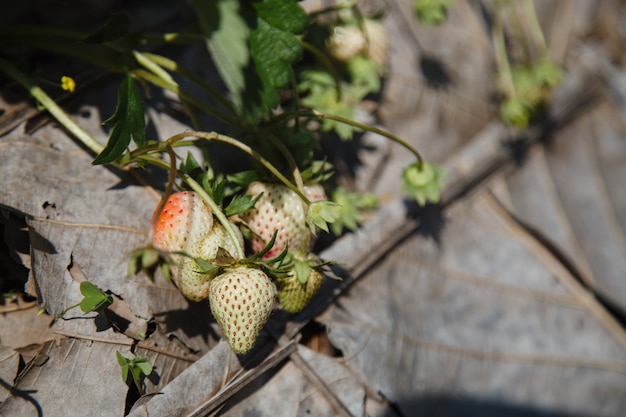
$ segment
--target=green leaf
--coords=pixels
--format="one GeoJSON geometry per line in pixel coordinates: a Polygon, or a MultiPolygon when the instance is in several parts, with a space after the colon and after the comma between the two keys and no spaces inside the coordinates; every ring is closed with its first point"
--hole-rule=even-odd
{"type": "Polygon", "coordinates": [[[145,139],[145,119],[142,101],[139,91],[130,73],[127,73],[118,90],[117,105],[114,114],[110,118],[103,122],[103,124],[114,124],[107,144],[103,151],[98,155],[92,163],[96,165],[110,163],[112,162],[124,153],[132,139],[139,147],[143,146],[145,139]]]}
{"type": "Polygon", "coordinates": [[[240,195],[234,196],[232,200],[224,210],[224,214],[228,217],[236,214],[240,214],[245,212],[253,208],[255,204],[258,200],[262,194],[260,194],[255,197],[248,195],[240,195]]]}
{"type": "Polygon", "coordinates": [[[197,0],[189,0],[197,16],[205,38],[206,45],[221,76],[229,91],[233,94],[236,108],[242,109],[242,97],[244,93],[246,84],[243,70],[250,63],[250,55],[248,43],[251,22],[247,22],[240,12],[240,5],[238,0],[219,0],[215,1],[197,0]]]}
{"type": "Polygon", "coordinates": [[[80,283],[80,291],[84,297],[79,305],[81,310],[85,313],[99,310],[107,307],[113,303],[113,300],[112,296],[104,292],[96,286],[88,281],[84,281],[80,283]]]}
{"type": "Polygon", "coordinates": [[[227,175],[227,179],[231,182],[240,186],[246,187],[253,182],[259,179],[259,175],[257,171],[251,170],[242,171],[237,173],[227,175]]]}
{"type": "Polygon", "coordinates": [[[144,374],[146,376],[150,375],[152,372],[153,368],[152,364],[148,361],[148,356],[144,356],[146,357],[141,357],[142,359],[146,359],[141,361],[136,362],[136,367],[140,373],[144,374]]]}
{"type": "Polygon", "coordinates": [[[137,382],[139,380],[142,374],[146,376],[150,375],[153,369],[153,365],[151,364],[147,355],[130,358],[125,357],[116,350],[116,355],[119,366],[120,365],[122,372],[122,379],[126,382],[128,377],[129,371],[132,372],[134,378],[137,382]]]}
{"type": "Polygon", "coordinates": [[[121,12],[113,14],[105,24],[96,32],[85,39],[84,42],[92,44],[99,44],[117,40],[126,35],[130,27],[130,21],[128,15],[121,12]]]}
{"type": "Polygon", "coordinates": [[[236,109],[247,121],[255,123],[267,115],[268,109],[275,107],[279,103],[277,89],[288,85],[291,75],[291,63],[301,56],[301,47],[299,39],[295,35],[303,31],[308,23],[308,16],[296,0],[263,0],[259,1],[233,0],[206,1],[200,0],[190,0],[191,4],[198,16],[210,53],[221,76],[232,95],[236,109]]]}
{"type": "Polygon", "coordinates": [[[184,163],[181,163],[179,169],[181,174],[187,174],[193,176],[194,172],[197,172],[201,170],[200,164],[197,161],[191,152],[188,152],[184,163]]]}
{"type": "Polygon", "coordinates": [[[367,57],[359,55],[351,59],[347,64],[347,69],[350,75],[351,81],[353,85],[358,86],[362,89],[361,93],[363,97],[370,93],[375,93],[379,91],[381,87],[381,80],[378,74],[379,69],[376,63],[367,57]]]}
{"type": "Polygon", "coordinates": [[[563,71],[558,64],[555,63],[548,59],[545,59],[535,66],[534,70],[536,79],[538,83],[550,89],[555,87],[562,81],[564,76],[563,71]]]}
{"type": "Polygon", "coordinates": [[[128,377],[129,367],[129,359],[128,359],[119,353],[119,351],[116,351],[116,355],[118,363],[121,367],[122,379],[125,383],[128,377]]]}
{"type": "Polygon", "coordinates": [[[255,92],[250,90],[258,85],[246,82],[247,88],[243,103],[251,105],[245,110],[253,116],[261,116],[269,108],[275,107],[278,103],[279,98],[276,89],[284,87],[288,85],[292,76],[291,63],[300,58],[302,54],[301,43],[295,35],[303,32],[308,25],[308,16],[296,0],[265,0],[264,1],[250,2],[256,13],[256,21],[250,33],[250,50],[252,59],[251,63],[261,82],[261,87],[260,95],[262,102],[258,104],[255,92]]]}
{"type": "Polygon", "coordinates": [[[195,261],[199,269],[198,272],[207,274],[214,273],[220,267],[218,266],[213,264],[211,261],[200,258],[194,258],[195,261]]]}
{"type": "MultiPolygon", "coordinates": [[[[301,101],[303,105],[321,112],[338,116],[348,119],[354,119],[354,109],[366,94],[365,89],[351,84],[343,83],[342,90],[341,101],[335,86],[334,80],[331,75],[324,71],[316,70],[305,70],[300,73],[301,81],[298,86],[299,92],[305,94],[301,101]]],[[[349,140],[358,129],[350,125],[342,123],[329,119],[323,119],[321,122],[321,131],[334,131],[342,140],[349,140]]]]}

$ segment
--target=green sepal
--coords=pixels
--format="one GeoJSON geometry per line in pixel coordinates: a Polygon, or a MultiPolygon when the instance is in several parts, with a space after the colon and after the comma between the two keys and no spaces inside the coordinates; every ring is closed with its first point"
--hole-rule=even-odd
{"type": "Polygon", "coordinates": [[[264,255],[270,251],[274,244],[277,237],[278,232],[279,231],[275,230],[270,240],[265,246],[265,247],[251,257],[250,259],[256,261],[262,259],[264,255]]]}
{"type": "Polygon", "coordinates": [[[307,211],[307,223],[311,231],[311,233],[316,234],[316,227],[326,232],[329,232],[328,224],[336,221],[341,217],[340,206],[336,203],[331,201],[323,200],[310,204],[307,211]]]}
{"type": "Polygon", "coordinates": [[[437,165],[426,162],[422,164],[417,162],[404,169],[402,176],[403,182],[402,189],[408,196],[416,200],[421,206],[425,205],[427,201],[434,203],[438,203],[440,198],[440,190],[444,187],[443,180],[445,174],[443,170],[437,165]]]}
{"type": "Polygon", "coordinates": [[[311,274],[312,268],[309,261],[300,261],[296,260],[294,264],[294,272],[297,279],[302,285],[306,285],[308,281],[311,274]]]}
{"type": "Polygon", "coordinates": [[[363,193],[351,192],[340,186],[332,192],[331,200],[339,205],[340,215],[339,219],[330,225],[331,231],[338,237],[344,229],[352,231],[356,230],[363,220],[362,211],[374,209],[378,204],[377,198],[372,193],[363,193]]]}

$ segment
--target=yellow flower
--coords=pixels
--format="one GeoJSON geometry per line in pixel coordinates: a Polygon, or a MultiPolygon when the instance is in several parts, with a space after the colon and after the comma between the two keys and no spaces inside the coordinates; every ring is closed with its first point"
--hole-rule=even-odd
{"type": "Polygon", "coordinates": [[[62,76],[61,79],[61,87],[65,90],[70,92],[70,93],[74,92],[75,88],[75,83],[74,79],[68,76],[62,76]]]}

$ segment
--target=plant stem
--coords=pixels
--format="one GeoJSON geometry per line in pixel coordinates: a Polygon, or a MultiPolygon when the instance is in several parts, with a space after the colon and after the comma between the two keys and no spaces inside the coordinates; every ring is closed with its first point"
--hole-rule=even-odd
{"type": "Polygon", "coordinates": [[[323,113],[314,109],[312,110],[305,110],[299,111],[289,114],[285,114],[284,117],[292,118],[297,117],[312,117],[318,119],[328,119],[349,125],[357,128],[363,130],[378,134],[389,139],[405,148],[415,156],[421,169],[424,163],[424,159],[419,151],[412,146],[407,142],[387,131],[340,116],[323,113]]]}
{"type": "Polygon", "coordinates": [[[58,318],[64,318],[65,314],[70,310],[80,306],[80,303],[77,303],[77,304],[70,306],[65,309],[59,314],[58,318]]]}
{"type": "Polygon", "coordinates": [[[517,94],[516,88],[514,83],[505,43],[504,33],[501,16],[500,15],[500,7],[496,6],[496,9],[494,13],[494,21],[492,33],[492,40],[495,52],[499,75],[504,84],[504,88],[510,96],[510,98],[515,98],[517,94]]]}
{"type": "Polygon", "coordinates": [[[304,49],[312,54],[324,67],[330,74],[333,78],[335,84],[335,88],[337,93],[337,102],[341,101],[342,93],[342,88],[340,76],[337,70],[328,57],[321,51],[315,46],[305,41],[301,41],[301,44],[304,49]]]}
{"type": "Polygon", "coordinates": [[[62,108],[29,77],[24,74],[15,66],[2,58],[0,58],[0,69],[23,86],[39,103],[41,103],[56,120],[89,149],[96,154],[99,154],[104,147],[73,121],[62,108]]]}
{"type": "Polygon", "coordinates": [[[234,113],[234,110],[230,102],[223,97],[217,90],[197,74],[169,58],[160,55],[149,53],[143,53],[144,56],[156,64],[164,68],[178,73],[194,82],[213,98],[232,113],[234,113]]]}
{"type": "Polygon", "coordinates": [[[147,53],[144,53],[133,50],[133,55],[139,64],[150,71],[155,75],[167,82],[178,87],[179,89],[179,85],[174,80],[169,73],[166,72],[163,68],[153,61],[147,53]]]}
{"type": "Polygon", "coordinates": [[[548,57],[548,48],[539,22],[537,16],[533,0],[523,0],[523,6],[526,17],[530,26],[531,35],[536,46],[540,48],[542,57],[548,57]]]}
{"type": "Polygon", "coordinates": [[[245,256],[244,250],[231,224],[226,217],[223,212],[201,185],[187,174],[182,174],[182,179],[208,204],[214,214],[225,229],[237,251],[237,257],[244,260],[245,256]]]}
{"type": "Polygon", "coordinates": [[[286,160],[291,170],[294,181],[297,188],[304,194],[304,183],[300,171],[294,158],[290,151],[287,148],[284,143],[279,140],[275,135],[267,131],[258,131],[257,134],[266,138],[278,149],[286,160]]]}
{"type": "Polygon", "coordinates": [[[254,158],[259,162],[267,169],[280,181],[286,186],[293,191],[309,206],[311,203],[301,190],[288,179],[266,159],[260,154],[249,146],[233,138],[213,132],[187,132],[186,136],[196,136],[196,137],[208,140],[217,140],[235,147],[243,151],[254,158]]]}

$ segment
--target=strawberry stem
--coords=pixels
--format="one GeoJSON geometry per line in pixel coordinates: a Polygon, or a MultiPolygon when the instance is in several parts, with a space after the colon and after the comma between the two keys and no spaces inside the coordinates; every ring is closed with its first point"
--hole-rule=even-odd
{"type": "MultiPolygon", "coordinates": [[[[282,174],[282,173],[260,154],[249,146],[235,139],[228,136],[219,134],[215,132],[187,132],[182,134],[185,136],[194,136],[202,139],[211,140],[217,140],[235,147],[243,151],[254,158],[273,174],[276,178],[291,190],[295,192],[307,205],[310,205],[311,203],[301,190],[282,174]]],[[[167,140],[169,141],[173,140],[177,135],[167,140]]]]}
{"type": "Polygon", "coordinates": [[[352,126],[356,128],[378,134],[389,139],[405,148],[415,156],[418,161],[420,170],[423,168],[424,160],[420,152],[407,142],[387,131],[337,115],[329,114],[314,109],[312,110],[303,110],[292,113],[285,114],[274,119],[275,122],[284,118],[311,117],[322,120],[323,119],[328,119],[352,126]]]}
{"type": "Polygon", "coordinates": [[[271,133],[267,131],[258,131],[257,134],[261,135],[269,140],[281,153],[286,160],[292,172],[292,174],[296,187],[304,194],[304,184],[301,173],[293,156],[291,152],[287,148],[284,143],[279,140],[276,136],[271,133]]]}
{"type": "MultiPolygon", "coordinates": [[[[329,73],[332,77],[335,84],[335,89],[337,93],[337,100],[339,103],[342,99],[342,88],[340,76],[337,70],[330,60],[320,49],[313,45],[305,41],[301,41],[301,45],[303,49],[312,54],[324,67],[329,73]]],[[[296,92],[297,95],[297,89],[296,92]]]]}
{"type": "MultiPolygon", "coordinates": [[[[308,205],[312,204],[305,195],[303,191],[303,186],[296,185],[287,178],[275,167],[259,153],[249,146],[234,138],[214,132],[187,131],[173,136],[165,141],[130,152],[129,160],[140,158],[169,170],[169,166],[165,161],[146,154],[156,152],[165,152],[168,147],[172,147],[181,146],[184,138],[191,137],[195,137],[206,140],[216,140],[233,146],[243,151],[254,158],[273,174],[278,180],[295,193],[308,205]]],[[[300,176],[296,165],[294,173],[296,181],[303,182],[300,176]]],[[[282,150],[286,152],[285,157],[289,154],[288,150],[285,148],[282,150]]],[[[292,157],[292,162],[295,163],[292,157]]]]}
{"type": "Polygon", "coordinates": [[[530,26],[531,35],[536,47],[540,48],[542,57],[548,57],[548,47],[539,22],[537,16],[534,4],[532,0],[525,0],[522,5],[525,12],[525,16],[530,26]]]}
{"type": "Polygon", "coordinates": [[[237,251],[237,257],[244,260],[245,256],[244,250],[240,243],[231,223],[229,221],[221,209],[199,183],[187,174],[182,174],[182,179],[207,203],[220,223],[222,224],[233,243],[237,251]]]}
{"type": "MultiPolygon", "coordinates": [[[[500,13],[500,7],[494,14],[494,21],[492,33],[492,41],[494,45],[495,55],[501,80],[504,85],[503,87],[510,96],[511,98],[515,98],[517,95],[516,87],[513,79],[511,67],[507,53],[503,25],[500,13]]],[[[496,7],[500,6],[498,2],[496,7]]]]}

